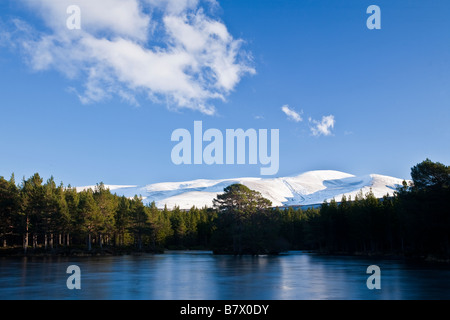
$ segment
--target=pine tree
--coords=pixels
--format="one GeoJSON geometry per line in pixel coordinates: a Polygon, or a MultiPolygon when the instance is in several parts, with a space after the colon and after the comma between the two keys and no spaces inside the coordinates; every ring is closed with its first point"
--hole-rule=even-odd
{"type": "Polygon", "coordinates": [[[104,241],[109,239],[114,231],[114,215],[116,211],[117,207],[117,202],[114,198],[109,189],[108,190],[102,182],[96,186],[94,193],[94,198],[98,206],[101,222],[97,227],[98,243],[102,249],[104,241]]]}
{"type": "Polygon", "coordinates": [[[83,191],[79,194],[80,199],[79,202],[79,214],[81,226],[80,231],[86,235],[87,239],[87,248],[90,252],[92,249],[92,240],[93,236],[97,235],[98,231],[102,227],[103,223],[102,217],[100,213],[100,210],[94,198],[92,189],[87,190],[83,191]]]}
{"type": "Polygon", "coordinates": [[[117,235],[119,246],[125,246],[125,238],[128,227],[129,228],[131,216],[130,207],[130,201],[123,195],[119,200],[119,202],[115,214],[114,218],[115,232],[117,235]]]}
{"type": "Polygon", "coordinates": [[[64,242],[66,246],[70,246],[71,242],[70,238],[72,233],[78,235],[82,233],[82,216],[78,213],[80,213],[79,202],[80,198],[76,188],[73,188],[69,185],[67,189],[65,190],[64,195],[65,201],[67,205],[67,225],[65,231],[65,237],[64,242]]]}
{"type": "Polygon", "coordinates": [[[426,160],[418,164],[411,169],[411,176],[413,180],[413,188],[419,190],[430,188],[450,188],[450,167],[438,162],[433,162],[427,158],[426,160]]]}
{"type": "Polygon", "coordinates": [[[27,249],[29,244],[29,235],[32,234],[32,245],[35,250],[38,244],[38,236],[42,231],[42,213],[45,207],[45,199],[44,190],[42,185],[43,179],[36,173],[27,180],[23,179],[21,191],[21,202],[22,206],[21,211],[23,216],[20,233],[23,235],[23,244],[25,253],[27,253],[27,249]]]}
{"type": "Polygon", "coordinates": [[[262,250],[258,247],[264,247],[264,244],[256,246],[260,241],[256,236],[261,229],[261,225],[266,225],[261,221],[267,221],[265,211],[271,206],[271,202],[263,197],[259,192],[254,191],[243,185],[235,184],[225,188],[223,194],[219,194],[213,201],[214,206],[219,210],[219,215],[217,220],[216,245],[216,252],[222,251],[225,252],[232,252],[236,254],[251,253],[257,253],[262,250]],[[246,236],[250,234],[250,239],[246,236]]]}
{"type": "Polygon", "coordinates": [[[16,222],[18,218],[20,208],[19,199],[19,190],[15,183],[14,174],[13,174],[10,181],[5,180],[3,177],[0,177],[0,239],[2,239],[2,243],[3,247],[7,247],[7,236],[13,235],[16,222]]]}
{"type": "Polygon", "coordinates": [[[131,203],[131,225],[130,223],[131,231],[135,238],[135,243],[138,250],[142,250],[143,246],[143,236],[150,234],[150,223],[146,208],[143,203],[141,197],[135,196],[131,203]]]}

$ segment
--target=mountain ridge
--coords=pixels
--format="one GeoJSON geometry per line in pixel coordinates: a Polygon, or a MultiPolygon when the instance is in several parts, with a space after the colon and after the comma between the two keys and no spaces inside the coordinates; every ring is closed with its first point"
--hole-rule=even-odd
{"type": "MultiPolygon", "coordinates": [[[[353,198],[362,191],[364,195],[371,190],[376,197],[380,198],[388,194],[392,196],[397,187],[402,185],[403,179],[377,174],[372,174],[357,176],[344,172],[332,170],[318,170],[305,172],[295,176],[272,178],[249,177],[222,179],[198,179],[189,181],[156,183],[143,186],[129,185],[105,185],[114,193],[128,197],[141,196],[146,204],[155,201],[157,208],[164,208],[165,204],[169,209],[178,206],[182,209],[189,209],[194,206],[201,208],[205,206],[212,207],[212,201],[218,194],[223,193],[224,188],[235,183],[243,184],[253,190],[258,191],[266,198],[272,201],[272,206],[295,206],[319,204],[326,200],[334,199],[339,202],[343,195],[353,198]]],[[[77,187],[77,192],[90,188],[95,189],[94,185],[84,187],[77,187]]]]}

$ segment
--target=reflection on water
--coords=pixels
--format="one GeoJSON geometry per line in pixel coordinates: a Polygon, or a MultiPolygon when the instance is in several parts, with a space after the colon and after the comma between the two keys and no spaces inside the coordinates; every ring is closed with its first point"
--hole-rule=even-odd
{"type": "Polygon", "coordinates": [[[275,300],[294,299],[450,299],[450,266],[444,265],[416,264],[399,260],[377,259],[354,257],[321,256],[302,252],[291,252],[287,255],[250,257],[215,256],[208,252],[169,252],[162,255],[151,255],[87,258],[66,257],[38,258],[0,258],[0,299],[155,299],[218,300],[233,299],[237,300],[254,299],[275,300]],[[81,268],[81,290],[67,290],[66,283],[67,277],[66,268],[73,263],[81,268]],[[366,286],[367,275],[366,268],[373,263],[381,268],[381,290],[369,290],[366,286]]]}

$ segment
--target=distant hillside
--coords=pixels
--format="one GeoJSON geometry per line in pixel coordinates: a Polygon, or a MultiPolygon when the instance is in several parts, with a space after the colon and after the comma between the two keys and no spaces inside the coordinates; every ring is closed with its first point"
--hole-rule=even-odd
{"type": "MultiPolygon", "coordinates": [[[[242,178],[211,180],[195,180],[191,181],[158,183],[144,186],[129,186],[107,185],[113,193],[130,197],[137,195],[143,196],[145,203],[155,202],[158,207],[163,208],[166,204],[170,209],[177,205],[182,209],[188,209],[194,206],[199,207],[212,206],[212,200],[228,186],[235,183],[239,183],[259,192],[266,198],[272,201],[273,206],[308,205],[321,203],[325,200],[330,200],[334,198],[339,201],[344,194],[353,198],[361,189],[364,194],[372,190],[376,197],[380,198],[387,194],[392,195],[398,186],[402,184],[403,179],[375,174],[356,176],[339,171],[325,170],[307,172],[296,176],[275,178],[242,178]]],[[[80,191],[87,188],[94,188],[94,186],[76,188],[80,191]]]]}

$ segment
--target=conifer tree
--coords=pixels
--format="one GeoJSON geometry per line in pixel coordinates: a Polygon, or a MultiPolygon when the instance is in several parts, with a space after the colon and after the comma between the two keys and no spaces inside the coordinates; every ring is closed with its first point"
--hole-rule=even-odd
{"type": "Polygon", "coordinates": [[[135,243],[138,250],[142,250],[143,246],[143,239],[144,235],[148,235],[150,232],[150,223],[148,214],[146,209],[142,201],[142,198],[135,196],[131,203],[131,223],[130,227],[135,239],[135,243]]]}
{"type": "Polygon", "coordinates": [[[3,177],[0,177],[0,240],[2,240],[2,246],[5,247],[7,246],[7,237],[13,235],[14,231],[18,218],[20,206],[19,197],[19,190],[15,184],[14,173],[11,177],[10,181],[5,180],[3,177]]]}
{"type": "Polygon", "coordinates": [[[100,210],[94,198],[92,189],[90,189],[80,192],[79,197],[80,197],[79,204],[79,219],[81,227],[81,232],[86,235],[87,248],[90,252],[92,249],[92,238],[97,235],[98,230],[101,229],[103,222],[100,210]]]}

